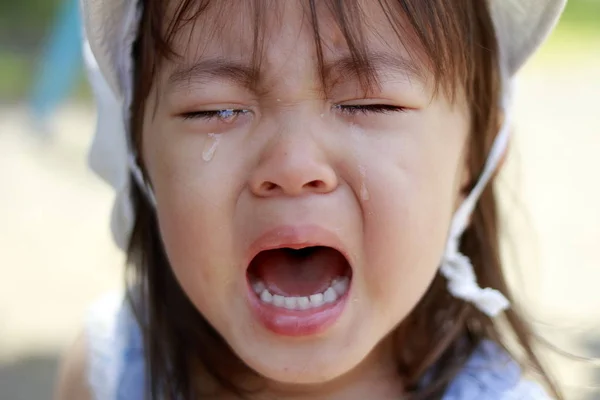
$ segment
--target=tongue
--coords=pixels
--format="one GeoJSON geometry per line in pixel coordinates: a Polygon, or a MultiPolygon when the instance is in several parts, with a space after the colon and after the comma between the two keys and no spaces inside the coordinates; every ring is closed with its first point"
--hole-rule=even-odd
{"type": "Polygon", "coordinates": [[[284,249],[271,250],[262,252],[254,259],[251,265],[252,273],[263,282],[270,293],[286,296],[308,296],[318,293],[323,293],[330,285],[334,278],[344,275],[347,267],[347,260],[336,250],[324,247],[314,247],[300,250],[284,249]]]}

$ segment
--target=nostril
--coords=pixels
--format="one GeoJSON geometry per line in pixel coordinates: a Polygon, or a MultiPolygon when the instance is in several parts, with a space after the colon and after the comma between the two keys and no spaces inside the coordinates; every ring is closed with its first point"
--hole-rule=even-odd
{"type": "Polygon", "coordinates": [[[324,181],[320,180],[314,180],[305,184],[304,187],[312,189],[324,189],[326,185],[324,181]]]}
{"type": "Polygon", "coordinates": [[[266,181],[261,184],[261,190],[266,192],[270,192],[275,190],[278,186],[278,185],[272,182],[270,182],[266,181]]]}

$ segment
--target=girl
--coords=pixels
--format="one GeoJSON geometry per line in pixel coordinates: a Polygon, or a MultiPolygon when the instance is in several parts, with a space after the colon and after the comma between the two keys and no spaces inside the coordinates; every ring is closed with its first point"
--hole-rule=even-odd
{"type": "Polygon", "coordinates": [[[500,266],[496,196],[490,183],[506,150],[511,120],[511,78],[553,27],[565,4],[559,0],[432,0],[256,1],[212,0],[82,0],[91,77],[99,102],[99,124],[91,155],[91,166],[118,190],[112,223],[114,237],[130,258],[126,299],[106,300],[95,307],[84,337],[68,356],[58,396],[65,399],[489,399],[540,399],[561,396],[535,356],[532,331],[514,307],[500,266]],[[527,371],[537,372],[542,386],[523,377],[527,371]]]}

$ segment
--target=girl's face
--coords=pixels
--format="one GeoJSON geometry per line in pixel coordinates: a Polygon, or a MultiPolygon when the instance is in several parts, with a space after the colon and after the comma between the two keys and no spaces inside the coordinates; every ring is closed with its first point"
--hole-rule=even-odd
{"type": "Polygon", "coordinates": [[[156,195],[158,219],[165,248],[176,277],[191,301],[245,363],[264,377],[283,383],[324,383],[360,367],[391,365],[381,359],[390,356],[385,338],[407,316],[425,292],[436,273],[462,184],[467,180],[464,154],[470,120],[465,100],[460,95],[453,103],[441,94],[432,97],[433,80],[427,68],[417,63],[419,48],[404,48],[376,2],[365,2],[365,45],[380,83],[364,91],[341,31],[327,9],[318,10],[325,68],[325,86],[321,80],[311,22],[300,2],[276,2],[276,9],[268,12],[260,70],[251,70],[254,41],[253,15],[242,7],[209,10],[182,32],[177,47],[183,58],[164,63],[147,103],[143,131],[143,158],[156,195]]]}

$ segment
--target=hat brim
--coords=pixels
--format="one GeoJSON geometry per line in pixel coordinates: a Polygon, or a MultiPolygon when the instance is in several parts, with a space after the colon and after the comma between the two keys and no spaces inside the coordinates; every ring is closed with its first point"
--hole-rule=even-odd
{"type": "MultiPolygon", "coordinates": [[[[98,64],[109,85],[118,97],[122,97],[126,88],[125,83],[127,71],[121,70],[119,66],[123,64],[126,57],[130,57],[130,50],[123,47],[132,42],[137,30],[139,0],[81,0],[81,5],[86,36],[98,64]]],[[[506,73],[510,76],[516,73],[529,57],[538,48],[554,27],[568,0],[488,0],[506,73]]]]}
{"type": "Polygon", "coordinates": [[[516,74],[521,67],[546,39],[555,26],[566,5],[567,0],[490,0],[490,9],[495,28],[503,65],[508,76],[516,74]]]}

